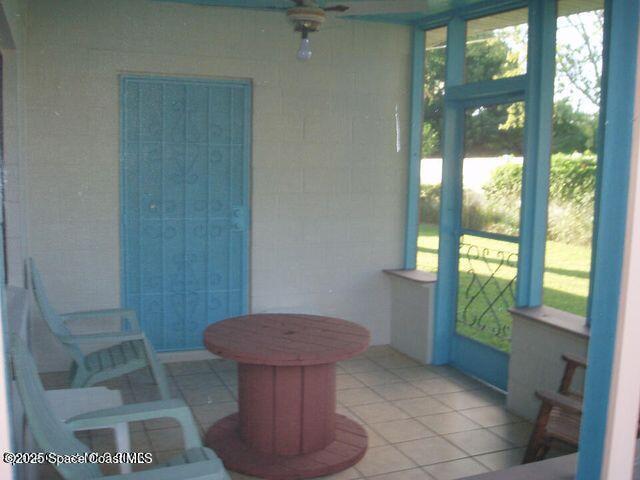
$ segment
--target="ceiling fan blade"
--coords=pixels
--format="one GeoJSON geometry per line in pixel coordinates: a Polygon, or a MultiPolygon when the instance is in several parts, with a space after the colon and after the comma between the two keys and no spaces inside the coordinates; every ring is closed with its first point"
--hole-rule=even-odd
{"type": "Polygon", "coordinates": [[[329,12],[333,11],[340,12],[344,12],[350,9],[350,7],[345,5],[333,5],[335,6],[331,6],[324,8],[323,9],[323,10],[329,12]]]}
{"type": "Polygon", "coordinates": [[[356,2],[344,2],[344,5],[350,7],[346,15],[353,16],[357,16],[389,14],[418,13],[427,11],[428,5],[428,0],[396,0],[392,2],[380,0],[364,0],[356,2]]]}

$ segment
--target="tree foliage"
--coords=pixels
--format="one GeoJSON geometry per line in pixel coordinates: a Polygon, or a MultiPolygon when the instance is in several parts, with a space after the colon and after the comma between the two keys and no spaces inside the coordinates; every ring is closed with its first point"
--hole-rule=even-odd
{"type": "Polygon", "coordinates": [[[566,98],[558,101],[554,103],[553,119],[552,142],[552,152],[568,153],[579,151],[595,151],[598,123],[597,116],[575,111],[570,103],[566,98]]]}
{"type": "MultiPolygon", "coordinates": [[[[512,155],[522,156],[524,131],[524,104],[520,102],[508,105],[498,105],[467,110],[465,117],[465,155],[469,157],[512,155]]],[[[589,34],[589,28],[578,19],[567,17],[569,22],[580,34],[584,42],[580,45],[562,47],[558,52],[559,82],[570,83],[576,91],[582,92],[589,101],[597,105],[599,97],[599,82],[602,60],[601,45],[595,44],[601,36],[589,34]],[[586,73],[590,68],[595,74],[586,73]]],[[[442,156],[441,148],[444,111],[444,89],[446,47],[427,49],[425,53],[424,104],[424,122],[422,152],[424,158],[442,156]]],[[[503,36],[485,32],[483,41],[470,42],[466,48],[465,75],[467,82],[499,78],[521,73],[518,59],[503,36]]],[[[552,149],[553,153],[564,153],[596,151],[597,115],[577,111],[567,98],[556,99],[554,107],[552,149]]],[[[599,13],[592,12],[597,27],[603,16],[599,13]]]]}
{"type": "Polygon", "coordinates": [[[578,15],[570,15],[562,18],[562,22],[573,31],[580,40],[579,42],[565,43],[559,47],[557,58],[557,71],[558,81],[563,88],[570,87],[580,93],[583,100],[587,102],[592,109],[598,109],[600,98],[600,81],[602,70],[602,36],[604,28],[604,10],[596,10],[589,12],[584,12],[578,15]]]}
{"type": "MultiPolygon", "coordinates": [[[[474,156],[484,155],[521,154],[521,148],[517,146],[521,142],[522,128],[510,128],[507,133],[498,131],[498,126],[504,124],[509,116],[507,104],[488,108],[480,108],[466,113],[465,148],[468,154],[474,156]]],[[[425,88],[423,146],[423,156],[441,156],[441,145],[444,110],[444,88],[446,48],[436,48],[425,52],[425,88]]],[[[470,43],[467,49],[465,72],[468,80],[491,79],[502,77],[508,72],[518,67],[517,59],[511,57],[507,43],[497,37],[490,37],[486,41],[470,43]]]]}

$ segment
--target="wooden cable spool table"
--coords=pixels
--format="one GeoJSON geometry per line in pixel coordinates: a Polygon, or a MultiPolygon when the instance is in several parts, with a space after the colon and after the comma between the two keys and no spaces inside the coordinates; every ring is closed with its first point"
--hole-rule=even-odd
{"type": "Polygon", "coordinates": [[[258,314],[232,318],[210,325],[204,332],[204,344],[212,353],[238,362],[238,378],[239,412],[219,420],[207,431],[206,444],[216,452],[228,469],[241,473],[274,480],[290,480],[328,475],[346,469],[359,461],[367,450],[367,435],[363,427],[356,422],[336,412],[336,392],[335,363],[352,357],[364,351],[369,345],[370,335],[367,329],[351,322],[335,318],[295,314],[258,314]]]}

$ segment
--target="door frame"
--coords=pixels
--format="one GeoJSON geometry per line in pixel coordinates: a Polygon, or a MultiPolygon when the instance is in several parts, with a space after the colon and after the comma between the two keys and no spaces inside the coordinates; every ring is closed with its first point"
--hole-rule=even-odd
{"type": "MultiPolygon", "coordinates": [[[[508,374],[508,354],[494,349],[482,357],[478,342],[466,339],[457,342],[455,333],[457,294],[461,203],[459,193],[462,183],[461,172],[463,132],[463,108],[468,105],[506,103],[525,100],[524,156],[516,307],[533,307],[542,303],[542,277],[544,273],[544,256],[547,222],[548,182],[550,163],[551,125],[555,68],[556,1],[532,0],[528,2],[516,2],[509,6],[468,14],[461,13],[443,21],[422,26],[426,30],[447,26],[447,43],[445,73],[445,106],[442,148],[443,152],[438,279],[436,293],[432,364],[454,363],[458,367],[504,390],[507,386],[508,374]],[[528,25],[527,70],[525,75],[465,84],[464,72],[467,20],[524,7],[528,7],[528,25]]],[[[416,40],[414,48],[424,50],[424,40],[420,46],[416,40]]],[[[416,128],[411,130],[414,137],[421,133],[416,128]]],[[[417,84],[412,87],[416,90],[421,87],[417,84]]],[[[414,62],[414,69],[421,63],[414,62]]]]}
{"type": "MultiPolygon", "coordinates": [[[[441,212],[441,221],[440,238],[449,238],[450,246],[444,254],[440,249],[439,266],[439,283],[445,274],[449,288],[447,297],[450,304],[450,364],[503,390],[507,389],[508,375],[509,353],[458,333],[456,327],[458,314],[460,245],[462,236],[468,235],[521,244],[521,232],[516,239],[509,236],[464,228],[461,223],[463,202],[463,177],[464,155],[465,110],[469,108],[507,104],[525,101],[524,78],[516,77],[507,81],[494,80],[491,84],[498,82],[512,87],[501,92],[493,91],[489,94],[482,89],[468,88],[474,84],[451,88],[452,94],[445,102],[445,116],[452,115],[456,133],[448,135],[456,142],[448,147],[454,148],[456,155],[448,167],[443,169],[442,189],[451,197],[456,208],[447,212],[448,218],[446,222],[441,212]]],[[[522,220],[524,206],[520,207],[520,224],[522,220]]],[[[523,159],[523,169],[527,162],[526,154],[523,159]]],[[[519,282],[519,274],[516,278],[516,286],[519,282]]],[[[487,84],[491,90],[496,86],[487,84]]]]}
{"type": "MultiPolygon", "coordinates": [[[[253,139],[252,131],[253,109],[253,83],[251,79],[234,79],[215,77],[197,76],[164,75],[153,73],[145,74],[137,72],[123,72],[118,75],[119,87],[119,155],[119,199],[120,203],[119,212],[119,248],[120,286],[119,290],[121,307],[124,307],[126,278],[125,271],[125,233],[120,220],[124,212],[125,176],[123,165],[123,160],[125,138],[124,131],[125,122],[124,89],[125,83],[129,80],[186,83],[240,87],[245,93],[245,99],[243,115],[244,120],[243,157],[243,175],[242,182],[244,191],[242,213],[246,227],[246,233],[243,238],[243,249],[241,279],[243,292],[242,297],[241,314],[247,314],[250,310],[251,280],[250,275],[251,253],[252,217],[252,171],[253,139]]],[[[163,353],[191,351],[189,350],[162,350],[163,353]]]]}

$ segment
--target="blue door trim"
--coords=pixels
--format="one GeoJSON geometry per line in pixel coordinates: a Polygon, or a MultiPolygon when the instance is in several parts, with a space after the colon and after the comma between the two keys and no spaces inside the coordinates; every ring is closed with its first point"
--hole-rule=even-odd
{"type": "MultiPolygon", "coordinates": [[[[440,227],[438,263],[438,279],[436,287],[435,316],[432,363],[437,364],[445,364],[450,362],[453,335],[455,331],[456,303],[458,273],[457,254],[459,247],[462,178],[461,171],[464,120],[462,107],[450,102],[445,102],[443,137],[442,144],[443,158],[440,216],[440,227]]],[[[462,18],[455,18],[448,24],[447,35],[445,82],[447,88],[464,83],[464,64],[466,25],[462,18]]]]}
{"type": "MultiPolygon", "coordinates": [[[[457,334],[455,328],[457,313],[458,270],[458,253],[461,234],[477,234],[473,231],[463,229],[460,224],[464,122],[464,109],[472,106],[509,103],[523,100],[526,94],[527,76],[523,75],[510,78],[464,84],[464,74],[466,23],[462,17],[455,17],[448,25],[447,48],[445,114],[443,140],[443,173],[441,201],[438,282],[436,288],[435,320],[433,350],[433,362],[439,365],[450,362],[480,378],[501,388],[506,388],[509,354],[457,334]]],[[[515,242],[519,241],[518,237],[500,236],[486,232],[478,232],[480,236],[515,242]]]]}
{"type": "Polygon", "coordinates": [[[252,148],[252,121],[253,109],[252,82],[248,80],[236,80],[235,85],[241,85],[245,92],[243,110],[244,123],[243,154],[243,170],[244,174],[242,178],[243,190],[243,217],[239,220],[245,223],[247,234],[243,236],[242,243],[242,249],[244,253],[242,256],[242,261],[241,284],[243,289],[242,302],[242,314],[249,313],[250,306],[249,302],[250,298],[250,273],[251,257],[250,238],[252,221],[251,196],[251,170],[252,148]]]}
{"type": "Polygon", "coordinates": [[[513,77],[503,78],[494,80],[482,81],[452,86],[446,91],[446,101],[452,101],[461,102],[467,107],[478,105],[485,105],[493,103],[503,103],[516,100],[510,100],[516,98],[520,99],[524,98],[526,86],[527,75],[519,75],[513,77]],[[507,100],[496,100],[494,99],[506,99],[507,100]]]}
{"type": "Polygon", "coordinates": [[[233,79],[235,80],[195,77],[166,76],[156,75],[132,74],[123,74],[119,75],[121,87],[127,80],[133,80],[153,82],[161,81],[167,83],[184,83],[206,85],[210,85],[234,87],[245,87],[250,89],[252,85],[252,81],[249,79],[233,79]]]}
{"type": "MultiPolygon", "coordinates": [[[[232,222],[234,226],[238,226],[246,232],[242,237],[240,248],[242,249],[241,260],[241,270],[238,274],[240,278],[241,290],[239,301],[241,314],[248,313],[249,309],[250,228],[251,224],[251,169],[252,147],[252,82],[248,79],[229,80],[192,77],[166,76],[135,74],[123,74],[119,76],[120,92],[120,211],[121,219],[124,214],[125,202],[125,188],[126,182],[122,159],[125,151],[125,100],[124,95],[126,83],[132,81],[139,83],[151,83],[199,85],[210,87],[229,87],[243,91],[242,111],[237,113],[243,118],[242,157],[242,203],[235,208],[232,222]]],[[[125,307],[127,282],[125,266],[126,240],[125,229],[120,227],[120,289],[121,305],[125,307]]],[[[182,350],[182,348],[167,348],[163,351],[182,350]]]]}
{"type": "Polygon", "coordinates": [[[578,480],[599,480],[602,468],[616,336],[625,236],[632,135],[636,78],[637,50],[639,19],[639,2],[635,0],[626,2],[608,0],[605,9],[605,70],[603,94],[606,98],[604,114],[605,120],[603,154],[598,167],[599,174],[597,204],[598,217],[595,232],[592,294],[590,300],[591,333],[588,355],[589,368],[586,373],[584,407],[578,463],[578,480]]]}
{"type": "Polygon", "coordinates": [[[519,243],[519,237],[511,235],[495,233],[487,231],[481,231],[473,229],[465,228],[460,228],[460,235],[468,235],[490,239],[500,241],[514,243],[519,243]]]}
{"type": "Polygon", "coordinates": [[[453,339],[452,364],[457,368],[490,384],[502,390],[507,391],[509,354],[461,335],[455,334],[453,339]]]}
{"type": "MultiPolygon", "coordinates": [[[[436,288],[435,322],[433,352],[433,362],[439,364],[450,362],[477,377],[502,389],[507,389],[509,354],[458,334],[456,330],[460,236],[466,233],[475,234],[472,230],[463,229],[460,222],[462,187],[462,162],[464,145],[464,109],[479,105],[502,104],[525,99],[528,77],[524,75],[510,78],[464,84],[464,71],[466,24],[462,18],[455,18],[448,24],[445,111],[443,149],[444,157],[441,202],[438,282],[436,288]]],[[[488,232],[477,232],[482,236],[518,243],[519,237],[494,235],[488,232]]]]}

